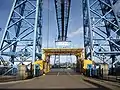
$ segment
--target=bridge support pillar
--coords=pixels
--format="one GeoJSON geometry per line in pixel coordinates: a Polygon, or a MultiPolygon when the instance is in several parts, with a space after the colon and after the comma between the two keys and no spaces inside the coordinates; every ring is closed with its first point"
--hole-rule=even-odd
{"type": "Polygon", "coordinates": [[[76,64],[76,72],[77,72],[81,73],[82,71],[82,66],[81,57],[80,56],[76,56],[77,63],[76,64]]]}
{"type": "Polygon", "coordinates": [[[50,70],[50,55],[46,55],[46,57],[44,63],[44,73],[48,73],[50,70]]]}

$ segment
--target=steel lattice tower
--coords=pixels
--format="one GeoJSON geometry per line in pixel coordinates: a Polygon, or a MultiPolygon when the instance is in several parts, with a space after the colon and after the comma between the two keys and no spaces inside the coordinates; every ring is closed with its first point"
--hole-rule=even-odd
{"type": "Polygon", "coordinates": [[[119,12],[120,4],[120,0],[83,0],[83,13],[84,37],[85,56],[86,59],[91,58],[89,59],[93,60],[93,57],[97,57],[98,59],[102,60],[103,57],[105,59],[103,59],[104,61],[102,62],[108,62],[106,61],[110,60],[112,61],[112,65],[116,60],[120,60],[118,58],[120,54],[120,20],[120,10],[119,12]]]}
{"type": "MultiPolygon", "coordinates": [[[[39,58],[40,60],[41,58],[41,52],[42,38],[42,34],[41,30],[42,26],[42,0],[14,0],[14,2],[8,19],[3,36],[1,41],[0,48],[1,59],[3,63],[6,59],[6,57],[9,61],[9,64],[13,66],[12,67],[8,72],[13,69],[14,63],[14,62],[18,61],[18,62],[22,63],[27,60],[31,60],[31,62],[33,62],[39,58]],[[20,57],[25,57],[24,61],[23,59],[22,61],[20,57]]],[[[6,71],[5,75],[7,73],[6,71]]]]}

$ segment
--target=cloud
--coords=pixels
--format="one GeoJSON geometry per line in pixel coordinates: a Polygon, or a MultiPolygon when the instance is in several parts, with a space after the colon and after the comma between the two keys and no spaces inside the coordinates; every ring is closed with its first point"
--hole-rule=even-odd
{"type": "Polygon", "coordinates": [[[48,48],[54,48],[55,46],[55,41],[53,40],[49,40],[48,44],[47,42],[47,40],[43,40],[42,43],[42,48],[47,48],[47,43],[48,45],[48,48]]]}
{"type": "Polygon", "coordinates": [[[80,43],[80,44],[73,43],[72,45],[71,43],[71,47],[74,48],[83,48],[84,47],[84,43],[80,43]]]}
{"type": "Polygon", "coordinates": [[[76,30],[70,33],[68,33],[68,37],[71,38],[77,35],[83,34],[83,27],[81,27],[76,30]]]}

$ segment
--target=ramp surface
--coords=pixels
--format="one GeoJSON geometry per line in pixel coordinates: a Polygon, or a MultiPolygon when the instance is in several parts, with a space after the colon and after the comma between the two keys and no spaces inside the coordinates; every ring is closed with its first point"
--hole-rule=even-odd
{"type": "Polygon", "coordinates": [[[63,69],[58,70],[60,69],[55,69],[53,70],[49,73],[46,75],[38,77],[36,77],[32,79],[19,81],[15,81],[8,83],[0,83],[0,88],[11,89],[47,89],[45,88],[50,89],[75,89],[77,88],[81,90],[102,90],[100,89],[105,90],[110,90],[102,87],[100,87],[96,86],[90,83],[84,81],[80,75],[76,74],[71,70],[67,69],[61,70],[63,69]]]}

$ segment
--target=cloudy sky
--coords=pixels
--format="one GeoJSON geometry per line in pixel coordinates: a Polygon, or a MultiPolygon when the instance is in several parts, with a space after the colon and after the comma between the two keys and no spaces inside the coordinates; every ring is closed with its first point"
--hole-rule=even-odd
{"type": "MultiPolygon", "coordinates": [[[[82,8],[81,8],[82,6],[81,1],[83,0],[71,0],[70,16],[69,20],[68,33],[68,40],[72,42],[72,47],[81,48],[83,47],[83,36],[82,19],[82,8]]],[[[43,35],[42,40],[43,38],[42,43],[43,45],[42,46],[43,48],[47,47],[47,39],[48,23],[48,9],[49,11],[49,44],[48,44],[50,48],[55,46],[55,39],[57,36],[57,26],[56,15],[55,11],[54,0],[49,0],[49,10],[48,7],[48,0],[43,0],[43,24],[42,33],[43,35]],[[53,33],[54,32],[56,33],[53,33]]],[[[12,4],[14,0],[1,0],[0,3],[0,28],[2,28],[2,30],[0,32],[0,41],[1,39],[1,38],[3,34],[4,30],[8,17],[9,14],[12,6],[12,4]]]]}

